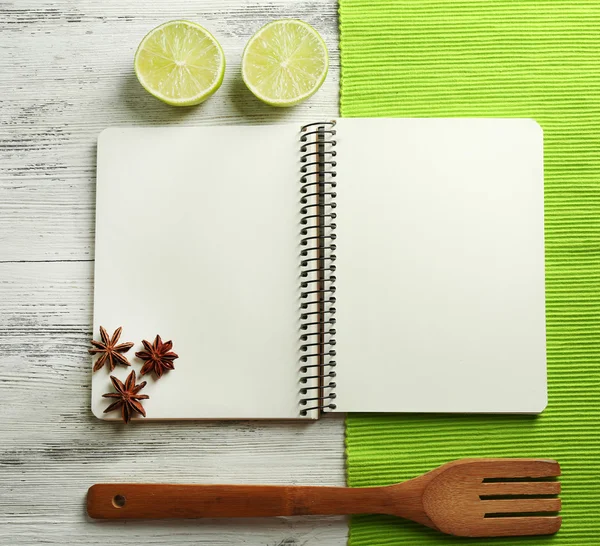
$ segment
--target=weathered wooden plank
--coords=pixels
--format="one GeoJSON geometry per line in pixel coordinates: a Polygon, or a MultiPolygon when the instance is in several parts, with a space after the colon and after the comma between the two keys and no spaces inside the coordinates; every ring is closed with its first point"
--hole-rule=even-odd
{"type": "Polygon", "coordinates": [[[264,3],[235,0],[200,2],[143,2],[135,0],[102,2],[61,0],[56,2],[21,0],[0,9],[0,33],[3,53],[0,57],[0,72],[11,76],[0,81],[0,261],[86,259],[93,256],[95,141],[99,132],[109,125],[183,125],[285,122],[336,116],[338,109],[339,60],[337,50],[337,6],[333,0],[282,0],[264,3]],[[188,18],[205,24],[220,40],[227,56],[228,66],[224,83],[216,95],[198,107],[178,109],[162,104],[144,91],[133,74],[132,61],[136,47],[146,32],[158,24],[172,18],[188,18]],[[275,109],[262,104],[250,94],[241,80],[239,65],[243,48],[254,31],[270,20],[286,17],[302,18],[322,31],[331,55],[330,73],[322,89],[310,101],[291,109],[275,109]]]}
{"type": "MultiPolygon", "coordinates": [[[[343,426],[340,418],[329,418],[316,423],[272,422],[144,422],[126,427],[97,420],[90,412],[90,360],[87,351],[91,330],[92,262],[0,264],[0,397],[0,469],[0,543],[29,544],[43,540],[63,545],[76,536],[88,536],[91,543],[106,541],[115,534],[115,526],[88,523],[83,516],[83,498],[87,487],[95,482],[113,481],[343,484],[343,426]],[[49,537],[47,526],[56,530],[55,540],[49,537]]],[[[166,524],[174,543],[236,544],[241,542],[274,545],[288,539],[290,544],[341,544],[347,528],[341,518],[306,521],[223,522],[166,524]]],[[[155,538],[167,532],[159,523],[154,523],[131,534],[119,525],[122,544],[136,543],[141,535],[155,538]]]]}
{"type": "Polygon", "coordinates": [[[68,535],[63,532],[65,525],[61,522],[47,520],[39,523],[38,531],[33,530],[31,524],[19,522],[12,523],[6,528],[11,534],[2,535],[4,529],[0,528],[0,543],[12,546],[31,546],[35,544],[102,546],[109,544],[127,545],[174,546],[225,546],[238,545],[251,546],[255,545],[268,546],[330,546],[344,544],[339,535],[340,522],[335,518],[276,518],[273,522],[262,519],[250,520],[211,520],[190,522],[186,525],[176,522],[89,522],[68,535]]]}
{"type": "Polygon", "coordinates": [[[105,126],[281,122],[337,115],[339,64],[337,49],[337,7],[334,0],[280,0],[265,2],[243,0],[168,1],[116,0],[59,0],[49,1],[22,0],[0,4],[0,172],[0,544],[187,544],[344,545],[347,525],[342,518],[280,518],[272,520],[126,523],[91,522],[84,515],[85,488],[96,481],[139,481],[343,484],[343,421],[336,417],[313,423],[206,422],[144,423],[128,428],[96,420],[89,411],[90,379],[87,345],[91,334],[95,163],[95,137],[105,126]],[[187,18],[204,24],[219,38],[227,54],[228,68],[223,87],[215,97],[195,109],[174,109],[155,100],[142,90],[131,72],[132,56],[139,41],[151,27],[173,18],[187,18]],[[283,17],[301,18],[315,25],[328,43],[332,59],[330,74],[322,90],[307,103],[291,110],[276,110],[262,105],[248,93],[239,79],[239,58],[247,40],[264,22],[283,17]]]}

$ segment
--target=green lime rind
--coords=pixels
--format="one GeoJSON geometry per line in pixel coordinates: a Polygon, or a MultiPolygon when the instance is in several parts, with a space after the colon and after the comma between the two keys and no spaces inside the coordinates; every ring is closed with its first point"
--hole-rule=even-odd
{"type": "Polygon", "coordinates": [[[252,37],[245,47],[242,57],[242,78],[249,90],[261,101],[271,106],[278,107],[290,107],[299,104],[312,96],[319,90],[326,78],[329,66],[329,59],[327,47],[323,39],[316,29],[307,23],[296,19],[283,19],[270,22],[257,31],[252,37]],[[266,94],[258,88],[248,68],[250,56],[253,48],[259,39],[275,26],[294,25],[300,28],[307,30],[321,48],[319,52],[322,56],[320,60],[324,63],[320,73],[316,79],[313,86],[308,90],[302,93],[292,96],[284,98],[277,98],[266,94]]]}
{"type": "MultiPolygon", "coordinates": [[[[140,83],[148,93],[165,103],[174,106],[191,106],[199,104],[203,102],[215,93],[220,87],[224,79],[226,64],[225,55],[221,46],[216,38],[206,29],[197,23],[185,20],[173,20],[162,24],[148,32],[139,45],[136,51],[134,59],[134,71],[140,83]],[[215,77],[207,87],[199,92],[192,94],[188,94],[182,93],[181,96],[169,96],[159,90],[151,81],[150,74],[148,74],[148,68],[143,66],[142,58],[147,46],[149,42],[158,32],[163,32],[170,26],[180,25],[198,30],[206,39],[207,37],[218,53],[219,59],[218,67],[215,68],[215,77]]],[[[212,69],[212,67],[206,69],[212,69]]]]}

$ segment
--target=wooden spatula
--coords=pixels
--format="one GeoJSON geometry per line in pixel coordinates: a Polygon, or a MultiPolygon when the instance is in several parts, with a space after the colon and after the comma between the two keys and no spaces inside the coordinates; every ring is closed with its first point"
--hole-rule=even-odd
{"type": "Polygon", "coordinates": [[[96,484],[88,490],[87,511],[92,518],[107,519],[123,519],[286,516],[378,513],[403,517],[448,534],[470,537],[514,536],[552,534],[560,530],[561,518],[554,514],[560,510],[560,482],[549,480],[561,474],[559,464],[552,460],[522,459],[464,459],[445,464],[421,476],[396,485],[358,488],[303,486],[133,484],[96,484]]]}

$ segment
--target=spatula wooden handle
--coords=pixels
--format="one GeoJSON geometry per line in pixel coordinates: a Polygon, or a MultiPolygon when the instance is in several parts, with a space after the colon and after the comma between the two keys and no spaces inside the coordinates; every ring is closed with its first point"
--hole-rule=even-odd
{"type": "Polygon", "coordinates": [[[89,516],[98,519],[138,519],[228,517],[253,517],[344,514],[385,512],[385,507],[390,505],[392,499],[387,499],[386,488],[356,488],[300,486],[217,485],[133,484],[96,484],[88,490],[87,509],[89,516]]]}

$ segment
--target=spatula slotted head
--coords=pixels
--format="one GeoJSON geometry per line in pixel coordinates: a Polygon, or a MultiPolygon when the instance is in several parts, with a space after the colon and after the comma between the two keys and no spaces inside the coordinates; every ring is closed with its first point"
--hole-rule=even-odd
{"type": "Polygon", "coordinates": [[[543,535],[556,533],[561,525],[561,518],[557,515],[561,507],[561,500],[555,496],[560,493],[560,483],[551,479],[560,475],[560,466],[556,461],[531,459],[465,459],[442,466],[424,490],[422,500],[426,514],[440,531],[458,536],[481,537],[543,535]]]}

